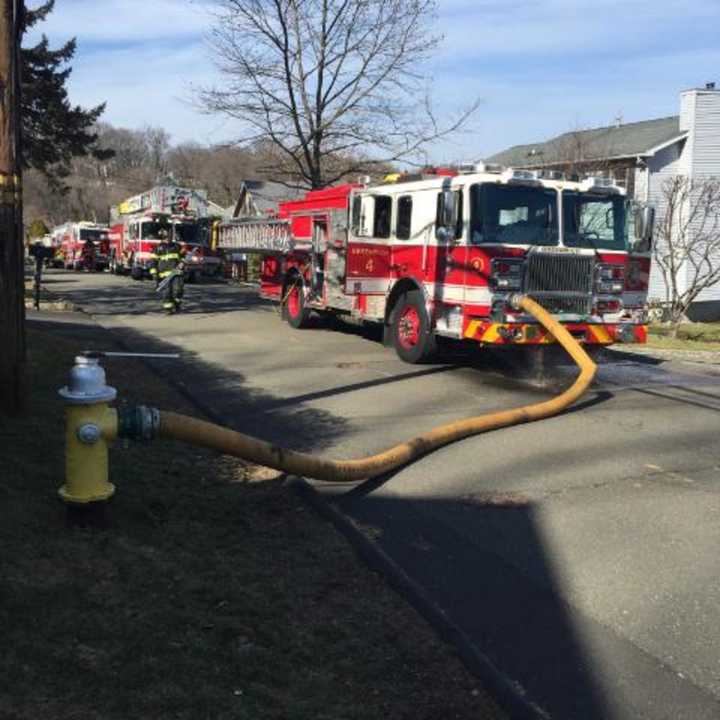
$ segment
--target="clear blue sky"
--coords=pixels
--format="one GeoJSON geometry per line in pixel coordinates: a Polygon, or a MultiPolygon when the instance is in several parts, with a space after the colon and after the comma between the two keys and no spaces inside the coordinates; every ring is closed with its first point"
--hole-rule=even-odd
{"type": "MultiPolygon", "coordinates": [[[[710,0],[440,0],[440,28],[446,39],[426,72],[433,79],[436,104],[449,112],[478,95],[483,104],[470,129],[454,141],[438,143],[430,152],[433,162],[482,158],[511,145],[540,140],[570,129],[611,124],[619,114],[627,122],[678,114],[679,91],[720,79],[720,1],[710,0]]],[[[75,35],[79,41],[70,85],[72,102],[88,106],[107,100],[106,121],[125,127],[162,126],[171,133],[173,141],[221,142],[236,135],[230,120],[200,114],[190,103],[193,86],[213,84],[218,79],[204,37],[210,25],[210,0],[57,0],[55,11],[38,30],[47,33],[53,45],[75,35]]]]}

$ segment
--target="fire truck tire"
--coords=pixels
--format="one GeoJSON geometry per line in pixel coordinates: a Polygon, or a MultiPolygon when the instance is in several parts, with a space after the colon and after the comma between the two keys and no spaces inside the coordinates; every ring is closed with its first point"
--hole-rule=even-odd
{"type": "Polygon", "coordinates": [[[138,281],[143,279],[143,271],[141,267],[133,265],[131,269],[131,279],[138,281]]]}
{"type": "Polygon", "coordinates": [[[301,329],[307,326],[310,314],[310,310],[305,307],[305,299],[304,286],[302,280],[299,276],[289,277],[283,289],[283,295],[284,301],[282,307],[283,316],[291,327],[297,329],[301,329]]]}
{"type": "Polygon", "coordinates": [[[398,355],[403,361],[413,364],[420,363],[429,359],[436,353],[437,349],[436,339],[431,330],[430,321],[425,306],[424,297],[420,291],[416,290],[407,293],[400,297],[392,313],[391,332],[392,343],[398,355]]]}

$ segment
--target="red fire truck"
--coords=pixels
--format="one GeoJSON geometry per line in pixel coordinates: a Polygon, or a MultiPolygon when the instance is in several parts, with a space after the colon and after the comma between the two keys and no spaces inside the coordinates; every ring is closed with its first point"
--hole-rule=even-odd
{"type": "Polygon", "coordinates": [[[130,273],[133,279],[139,280],[148,275],[151,258],[163,232],[183,245],[187,258],[187,277],[192,282],[204,275],[218,275],[221,271],[221,258],[210,250],[208,234],[207,201],[206,192],[173,186],[158,186],[130,198],[111,209],[110,248],[109,264],[111,272],[118,274],[130,273]]]}
{"type": "Polygon", "coordinates": [[[88,240],[92,241],[95,248],[94,253],[94,260],[92,269],[102,271],[108,267],[109,240],[109,230],[107,226],[85,221],[79,222],[69,222],[54,228],[51,233],[53,245],[59,248],[59,256],[62,260],[62,266],[66,269],[80,270],[85,266],[84,247],[88,240]]]}
{"type": "Polygon", "coordinates": [[[514,309],[509,300],[514,293],[527,293],[556,315],[575,337],[589,345],[602,346],[617,342],[636,343],[646,341],[645,322],[653,212],[628,202],[625,191],[609,178],[566,179],[562,174],[500,168],[481,164],[455,170],[442,170],[416,177],[401,175],[379,185],[346,185],[308,192],[303,199],[280,204],[276,219],[264,221],[231,221],[218,225],[217,246],[232,251],[263,252],[261,294],[282,302],[284,316],[295,329],[305,326],[311,311],[344,315],[357,320],[384,324],[386,340],[404,361],[419,362],[433,354],[438,336],[496,346],[551,344],[555,340],[530,317],[514,309]]]}

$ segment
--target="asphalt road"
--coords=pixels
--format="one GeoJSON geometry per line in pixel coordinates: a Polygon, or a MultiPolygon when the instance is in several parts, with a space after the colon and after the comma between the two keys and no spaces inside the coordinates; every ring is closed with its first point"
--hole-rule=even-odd
{"type": "MultiPolygon", "coordinates": [[[[324,485],[320,488],[397,563],[520,691],[552,718],[573,720],[649,718],[701,720],[720,717],[720,365],[676,363],[611,353],[591,392],[570,412],[555,418],[467,439],[439,451],[381,481],[355,487],[324,485]]],[[[281,321],[274,306],[260,301],[253,289],[222,284],[187,286],[186,313],[166,318],[150,285],[112,276],[50,272],[47,289],[82,306],[100,322],[118,331],[133,349],[181,351],[184,358],[164,367],[194,396],[233,427],[291,447],[343,457],[368,455],[447,421],[546,398],[573,374],[571,368],[558,369],[549,385],[537,388],[478,355],[463,354],[442,365],[408,366],[398,360],[373,331],[344,325],[295,331],[281,321]]]]}

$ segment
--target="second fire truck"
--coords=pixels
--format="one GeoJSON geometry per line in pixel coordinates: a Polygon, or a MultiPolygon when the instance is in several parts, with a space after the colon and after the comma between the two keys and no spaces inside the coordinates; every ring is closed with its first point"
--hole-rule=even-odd
{"type": "Polygon", "coordinates": [[[377,186],[354,184],[308,192],[301,200],[281,203],[274,220],[226,222],[218,227],[217,245],[227,251],[260,251],[263,255],[261,294],[282,302],[284,316],[295,329],[306,325],[311,312],[342,315],[359,321],[382,323],[387,341],[406,362],[419,362],[433,354],[439,336],[497,346],[542,345],[555,340],[530,317],[512,308],[511,295],[525,292],[555,314],[575,337],[590,347],[646,341],[646,312],[653,211],[629,203],[624,190],[607,177],[568,180],[560,174],[482,166],[442,171],[420,177],[399,176],[377,186]]]}
{"type": "Polygon", "coordinates": [[[210,251],[208,239],[207,199],[204,191],[170,186],[157,186],[143,193],[131,197],[111,209],[110,248],[110,271],[116,274],[129,273],[133,279],[140,280],[148,275],[151,258],[163,234],[176,239],[184,248],[187,258],[187,276],[190,281],[198,280],[202,275],[218,275],[221,270],[221,259],[210,251]]]}
{"type": "Polygon", "coordinates": [[[52,243],[57,249],[58,262],[66,269],[81,270],[84,265],[83,249],[88,240],[92,241],[95,248],[93,269],[102,271],[108,267],[109,241],[109,231],[107,226],[85,221],[79,222],[68,222],[55,228],[51,231],[52,243]]]}

